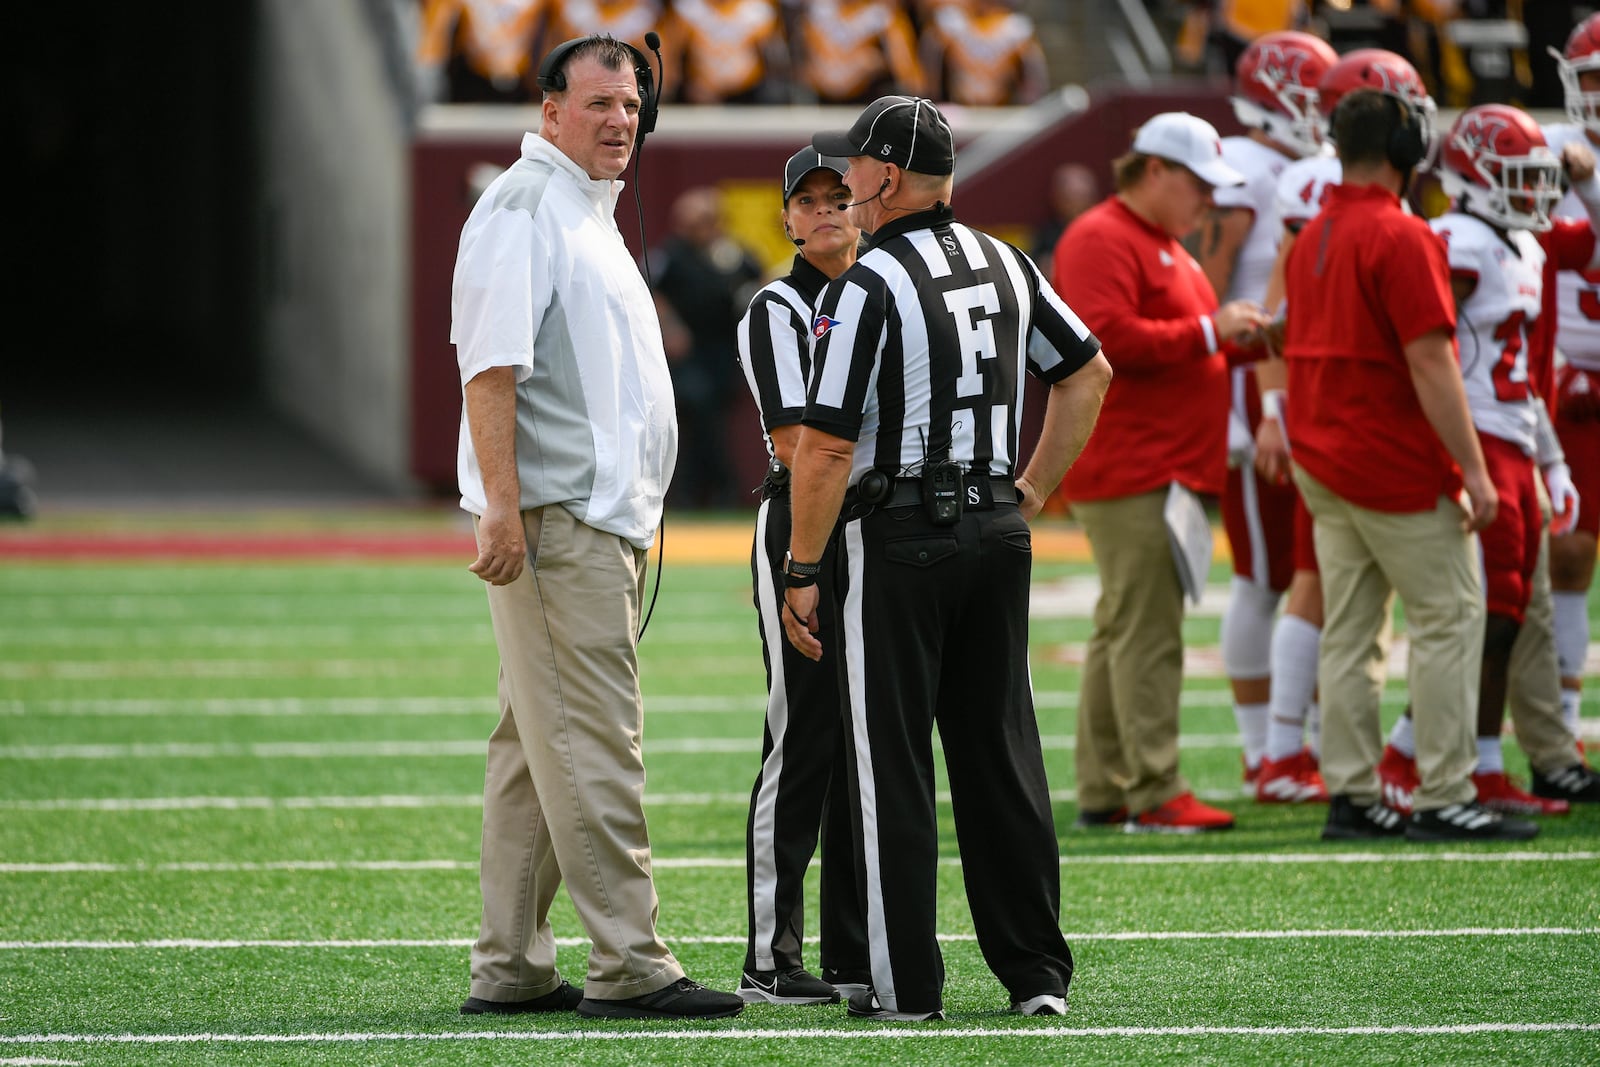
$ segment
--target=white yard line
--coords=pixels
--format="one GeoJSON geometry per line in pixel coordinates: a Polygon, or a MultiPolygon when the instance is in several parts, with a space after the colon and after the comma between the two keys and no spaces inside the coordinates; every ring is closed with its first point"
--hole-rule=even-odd
{"type": "Polygon", "coordinates": [[[1141,1038],[1146,1037],[1449,1036],[1481,1034],[1600,1032],[1600,1022],[1488,1022],[1436,1025],[1352,1026],[1275,1026],[1068,1027],[1055,1024],[1031,1025],[1019,1022],[1015,1027],[960,1027],[853,1024],[847,1029],[763,1029],[629,1030],[594,1029],[551,1031],[379,1032],[238,1034],[216,1033],[168,1034],[107,1034],[51,1033],[0,1036],[0,1045],[171,1045],[196,1044],[282,1045],[293,1044],[366,1044],[382,1042],[519,1042],[674,1041],[682,1042],[795,1040],[920,1041],[962,1039],[1036,1040],[1042,1038],[1141,1038]]]}
{"type": "MultiPolygon", "coordinates": [[[[482,757],[487,742],[481,739],[441,740],[404,741],[278,742],[156,742],[81,744],[19,745],[0,746],[0,759],[25,761],[249,758],[258,759],[371,758],[482,757]]],[[[753,734],[743,737],[697,737],[645,740],[645,756],[760,753],[763,739],[753,734]]],[[[1217,733],[1185,733],[1180,738],[1181,749],[1235,748],[1239,742],[1235,732],[1217,733]]],[[[1073,735],[1043,735],[1040,742],[1045,750],[1073,750],[1076,746],[1073,735]]]]}
{"type": "MultiPolygon", "coordinates": [[[[1462,928],[1397,930],[1379,929],[1063,932],[1067,941],[1084,942],[1382,939],[1593,936],[1600,933],[1598,927],[1540,927],[1494,928],[1466,927],[1462,928]]],[[[448,939],[343,939],[321,940],[258,939],[47,940],[41,941],[0,941],[0,951],[120,951],[173,950],[224,951],[256,949],[329,950],[388,948],[466,948],[474,944],[471,938],[448,939]]],[[[723,945],[745,945],[745,935],[707,935],[675,936],[668,934],[663,939],[672,944],[723,945]]],[[[576,948],[590,945],[586,937],[554,937],[557,947],[576,948]]],[[[975,934],[940,933],[937,940],[947,943],[975,942],[975,934]]],[[[817,937],[803,939],[815,945],[817,937]]]]}
{"type": "MultiPolygon", "coordinates": [[[[1539,863],[1600,861],[1600,852],[1482,851],[1439,851],[1424,849],[1415,851],[1242,853],[1103,854],[1061,856],[1059,864],[1065,867],[1089,866],[1252,865],[1333,865],[1411,863],[1539,863]]],[[[94,861],[18,862],[0,863],[0,875],[103,873],[218,873],[362,871],[477,871],[478,863],[472,860],[283,860],[265,861],[111,863],[94,861]]],[[[743,869],[744,857],[656,857],[651,861],[654,868],[693,870],[743,869]]],[[[960,857],[942,857],[939,866],[960,867],[960,857]]]]}

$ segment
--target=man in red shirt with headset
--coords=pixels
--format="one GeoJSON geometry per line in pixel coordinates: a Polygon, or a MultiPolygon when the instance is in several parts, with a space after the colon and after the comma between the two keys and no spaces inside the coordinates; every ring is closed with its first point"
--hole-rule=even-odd
{"type": "Polygon", "coordinates": [[[1455,311],[1445,247],[1424,221],[1403,212],[1399,199],[1426,153],[1425,123],[1414,105],[1396,93],[1362,89],[1343,98],[1331,120],[1343,170],[1342,184],[1331,187],[1323,211],[1302,230],[1287,260],[1288,427],[1297,483],[1313,519],[1326,608],[1319,666],[1323,718],[1322,769],[1331,800],[1324,840],[1402,835],[1417,841],[1526,839],[1538,833],[1532,822],[1503,817],[1476,804],[1474,734],[1485,612],[1475,535],[1495,518],[1498,501],[1470,416],[1454,345],[1455,311]],[[1379,716],[1393,595],[1400,593],[1411,640],[1410,678],[1420,784],[1410,821],[1383,804],[1375,767],[1382,745],[1379,716]]]}

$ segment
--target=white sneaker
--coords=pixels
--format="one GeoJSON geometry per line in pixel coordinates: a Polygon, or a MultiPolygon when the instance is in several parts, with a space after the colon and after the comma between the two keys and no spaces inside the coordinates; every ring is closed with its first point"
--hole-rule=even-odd
{"type": "Polygon", "coordinates": [[[1065,997],[1051,994],[1044,994],[1011,1003],[1011,1012],[1025,1016],[1065,1016],[1067,1006],[1065,997]]]}

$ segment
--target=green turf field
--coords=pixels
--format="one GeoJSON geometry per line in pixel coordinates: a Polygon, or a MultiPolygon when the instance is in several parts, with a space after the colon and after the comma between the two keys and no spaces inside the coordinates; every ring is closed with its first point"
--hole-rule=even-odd
{"type": "MultiPolygon", "coordinates": [[[[1264,808],[1240,799],[1238,753],[1223,679],[1192,676],[1185,693],[1183,765],[1201,793],[1240,814],[1234,833],[1181,840],[1074,830],[1072,742],[1077,650],[1090,629],[1075,596],[1088,566],[1040,564],[1032,665],[1062,847],[1063,923],[1079,964],[1065,1020],[1014,1018],[974,944],[945,800],[940,923],[949,975],[946,1024],[867,1024],[847,1020],[843,1008],[749,1008],[738,1019],[694,1025],[579,1022],[575,1017],[467,1018],[458,1014],[478,912],[476,877],[484,741],[494,722],[495,658],[482,589],[463,563],[54,563],[0,559],[0,1064],[454,1064],[521,1063],[869,1064],[1220,1063],[1600,1063],[1600,809],[1544,821],[1544,834],[1526,847],[1327,846],[1317,840],[1322,810],[1264,808]]],[[[736,983],[744,948],[743,825],[761,737],[762,669],[744,566],[670,564],[641,654],[647,711],[648,799],[664,934],[694,978],[728,989],[736,983]]],[[[564,898],[555,917],[564,974],[582,980],[586,945],[564,898]]],[[[1200,612],[1186,626],[1197,650],[1216,644],[1217,618],[1200,612]]],[[[1394,688],[1385,718],[1398,714],[1405,694],[1394,688]]],[[[1508,739],[1509,767],[1527,774],[1508,739]]]]}

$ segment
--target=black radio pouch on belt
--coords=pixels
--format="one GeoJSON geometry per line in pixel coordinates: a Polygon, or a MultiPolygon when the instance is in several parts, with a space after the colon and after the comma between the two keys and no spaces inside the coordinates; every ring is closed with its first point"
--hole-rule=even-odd
{"type": "Polygon", "coordinates": [[[953,462],[925,462],[922,471],[922,503],[927,520],[934,526],[948,526],[958,524],[963,512],[962,485],[962,473],[960,465],[953,462]]]}

